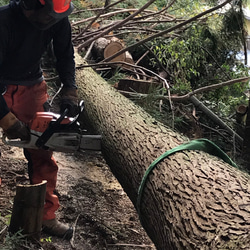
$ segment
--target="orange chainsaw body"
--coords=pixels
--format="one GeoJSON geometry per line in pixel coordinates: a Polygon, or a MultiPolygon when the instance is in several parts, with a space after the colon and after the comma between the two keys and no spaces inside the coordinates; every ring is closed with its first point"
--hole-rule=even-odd
{"type": "MultiPolygon", "coordinates": [[[[50,123],[50,122],[55,121],[61,116],[52,112],[37,112],[34,116],[32,121],[30,121],[29,126],[30,129],[39,132],[44,132],[48,127],[50,123]]],[[[61,122],[60,124],[69,124],[72,120],[72,118],[70,117],[65,117],[61,122]]]]}

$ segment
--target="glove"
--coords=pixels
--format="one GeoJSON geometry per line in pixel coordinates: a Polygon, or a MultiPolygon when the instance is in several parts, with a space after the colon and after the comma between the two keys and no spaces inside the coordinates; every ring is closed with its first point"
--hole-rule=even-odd
{"type": "Polygon", "coordinates": [[[10,139],[15,139],[19,138],[22,140],[29,140],[30,138],[30,133],[28,128],[24,123],[17,119],[15,115],[11,112],[8,113],[8,114],[3,117],[0,121],[0,128],[1,126],[3,130],[5,135],[10,139]]]}
{"type": "Polygon", "coordinates": [[[76,116],[79,112],[78,99],[77,89],[73,88],[64,88],[62,89],[61,98],[60,111],[61,115],[65,110],[65,109],[69,109],[68,110],[67,116],[72,116],[72,117],[76,116]]]}

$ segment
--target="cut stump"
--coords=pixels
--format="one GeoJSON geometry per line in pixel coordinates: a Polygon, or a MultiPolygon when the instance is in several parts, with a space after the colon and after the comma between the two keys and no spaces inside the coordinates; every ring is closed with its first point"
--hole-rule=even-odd
{"type": "Polygon", "coordinates": [[[14,199],[14,202],[12,214],[9,230],[12,234],[22,230],[22,234],[26,235],[30,238],[33,238],[39,241],[41,232],[42,225],[43,211],[44,206],[46,189],[47,181],[43,181],[42,183],[34,185],[17,185],[16,190],[16,195],[14,199]]]}

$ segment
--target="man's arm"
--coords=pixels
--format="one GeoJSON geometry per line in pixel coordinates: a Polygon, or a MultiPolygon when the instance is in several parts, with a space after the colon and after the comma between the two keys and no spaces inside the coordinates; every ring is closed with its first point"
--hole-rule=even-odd
{"type": "Polygon", "coordinates": [[[53,47],[56,58],[56,68],[58,72],[61,81],[65,88],[78,88],[76,87],[75,78],[75,70],[74,51],[71,36],[72,38],[71,30],[71,26],[67,16],[57,24],[55,26],[55,32],[53,38],[53,47]]]}
{"type": "Polygon", "coordinates": [[[72,37],[71,31],[71,27],[68,18],[65,18],[57,24],[55,28],[56,28],[55,36],[53,38],[53,42],[54,52],[57,60],[56,67],[61,81],[63,85],[63,88],[61,92],[61,97],[60,112],[63,113],[67,109],[68,111],[67,116],[75,116],[79,113],[78,100],[77,87],[75,81],[75,70],[74,51],[71,37],[72,37]]]}

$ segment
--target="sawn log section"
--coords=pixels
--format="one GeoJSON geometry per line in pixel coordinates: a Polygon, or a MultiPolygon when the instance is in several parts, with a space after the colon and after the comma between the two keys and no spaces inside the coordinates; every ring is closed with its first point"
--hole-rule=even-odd
{"type": "MultiPolygon", "coordinates": [[[[177,249],[250,249],[250,179],[248,175],[217,158],[201,151],[182,151],[170,156],[160,163],[156,167],[150,175],[145,187],[142,197],[141,210],[141,219],[143,227],[158,249],[162,250],[177,249]]],[[[158,157],[166,151],[187,141],[187,139],[155,120],[140,108],[112,88],[98,75],[90,68],[77,69],[76,75],[80,97],[84,99],[87,112],[94,127],[98,133],[102,134],[103,140],[103,154],[114,175],[118,180],[133,203],[136,207],[138,188],[148,166],[158,157]]],[[[76,61],[83,65],[83,62],[76,53],[76,61]]]]}

